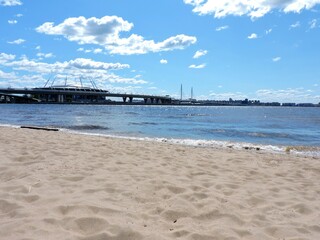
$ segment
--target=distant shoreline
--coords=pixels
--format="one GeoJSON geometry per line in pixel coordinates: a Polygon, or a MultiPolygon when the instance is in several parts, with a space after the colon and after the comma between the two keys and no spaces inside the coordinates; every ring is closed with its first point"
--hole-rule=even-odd
{"type": "Polygon", "coordinates": [[[144,94],[124,93],[113,93],[106,90],[94,88],[83,87],[64,85],[66,86],[55,86],[39,88],[0,88],[0,103],[32,103],[79,104],[102,104],[125,105],[129,104],[132,105],[178,105],[211,106],[280,106],[293,107],[297,106],[304,107],[320,107],[320,103],[315,104],[313,103],[302,103],[286,102],[282,103],[274,101],[270,102],[262,102],[259,100],[252,100],[248,99],[240,100],[235,100],[231,98],[227,100],[198,100],[194,98],[192,93],[190,98],[183,99],[182,94],[180,99],[171,98],[170,95],[161,96],[144,94]],[[115,98],[116,99],[122,99],[122,101],[110,100],[115,98]]]}
{"type": "Polygon", "coordinates": [[[66,102],[62,103],[54,102],[33,102],[29,103],[25,102],[25,103],[21,102],[17,103],[13,102],[1,102],[0,100],[0,105],[11,104],[24,104],[45,105],[111,105],[140,106],[193,106],[195,107],[200,106],[198,107],[205,106],[217,106],[226,107],[230,106],[235,107],[233,106],[246,107],[286,107],[284,108],[290,107],[294,108],[299,107],[320,107],[320,104],[316,104],[308,103],[307,104],[301,103],[294,105],[271,104],[267,103],[257,105],[245,104],[221,104],[199,103],[195,103],[165,104],[160,104],[142,103],[144,102],[138,103],[139,102],[135,103],[135,102],[131,103],[125,102],[127,103],[121,102],[104,102],[106,103],[98,102],[97,103],[91,102],[66,102]]]}

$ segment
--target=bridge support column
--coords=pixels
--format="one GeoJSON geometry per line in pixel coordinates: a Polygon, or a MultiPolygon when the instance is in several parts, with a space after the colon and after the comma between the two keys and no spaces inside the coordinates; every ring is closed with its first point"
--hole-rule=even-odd
{"type": "Polygon", "coordinates": [[[127,97],[123,97],[123,102],[126,103],[127,97]]]}
{"type": "Polygon", "coordinates": [[[129,97],[129,102],[132,103],[133,101],[133,97],[129,97]]]}
{"type": "Polygon", "coordinates": [[[144,98],[144,103],[147,104],[148,99],[146,98],[144,98]]]}
{"type": "Polygon", "coordinates": [[[154,102],[154,98],[150,98],[151,104],[155,103],[154,102]]]}
{"type": "Polygon", "coordinates": [[[59,103],[63,103],[64,102],[65,96],[63,95],[58,95],[58,101],[59,103]]]}

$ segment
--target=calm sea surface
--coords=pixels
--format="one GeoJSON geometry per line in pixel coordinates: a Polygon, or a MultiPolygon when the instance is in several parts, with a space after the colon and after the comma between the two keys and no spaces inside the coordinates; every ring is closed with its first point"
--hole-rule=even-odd
{"type": "Polygon", "coordinates": [[[84,133],[143,138],[159,138],[195,141],[204,140],[208,141],[245,143],[280,146],[320,146],[320,108],[260,107],[212,107],[148,106],[120,106],[98,105],[37,105],[1,104],[0,109],[0,125],[26,125],[49,126],[76,131],[84,133]]]}

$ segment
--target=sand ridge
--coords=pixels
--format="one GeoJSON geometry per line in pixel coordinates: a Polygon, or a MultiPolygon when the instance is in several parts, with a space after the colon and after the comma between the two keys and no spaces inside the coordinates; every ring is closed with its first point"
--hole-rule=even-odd
{"type": "Polygon", "coordinates": [[[277,154],[271,154],[254,151],[242,151],[230,149],[217,149],[176,145],[171,144],[129,140],[71,134],[60,132],[51,132],[1,127],[0,135],[0,239],[93,239],[188,239],[192,240],[219,239],[320,239],[320,163],[319,159],[277,154]]]}

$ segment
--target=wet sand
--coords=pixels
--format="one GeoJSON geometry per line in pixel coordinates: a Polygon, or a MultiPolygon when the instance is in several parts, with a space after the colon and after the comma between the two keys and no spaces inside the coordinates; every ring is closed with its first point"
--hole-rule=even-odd
{"type": "Polygon", "coordinates": [[[253,150],[242,150],[195,147],[162,143],[118,139],[94,136],[79,135],[62,132],[50,132],[37,130],[0,127],[0,239],[97,239],[149,239],[188,239],[192,240],[225,239],[231,240],[242,239],[301,239],[320,240],[320,159],[284,154],[274,154],[253,150]]]}

